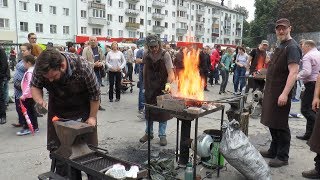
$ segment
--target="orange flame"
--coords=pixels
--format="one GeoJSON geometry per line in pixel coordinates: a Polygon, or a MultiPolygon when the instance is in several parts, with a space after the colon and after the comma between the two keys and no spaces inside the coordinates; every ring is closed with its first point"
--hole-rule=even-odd
{"type": "Polygon", "coordinates": [[[200,51],[198,50],[193,50],[188,52],[185,48],[183,52],[184,53],[184,57],[183,61],[184,65],[184,70],[181,71],[178,75],[178,91],[176,96],[184,98],[200,100],[204,100],[204,83],[202,79],[201,78],[199,71],[199,55],[200,51]]]}

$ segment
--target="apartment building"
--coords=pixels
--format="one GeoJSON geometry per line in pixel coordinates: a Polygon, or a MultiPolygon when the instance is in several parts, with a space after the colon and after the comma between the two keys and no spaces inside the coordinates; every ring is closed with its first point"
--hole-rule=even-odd
{"type": "Polygon", "coordinates": [[[56,44],[63,44],[67,41],[71,41],[75,42],[79,38],[93,35],[103,37],[106,39],[115,38],[134,38],[139,39],[144,37],[149,34],[157,34],[165,41],[171,42],[182,41],[193,41],[207,43],[238,44],[242,44],[243,19],[243,15],[216,2],[203,0],[95,0],[74,0],[70,1],[62,0],[49,1],[37,0],[0,0],[0,42],[6,42],[21,43],[26,42],[26,37],[29,32],[35,32],[38,36],[38,42],[43,43],[52,42],[56,44]]]}

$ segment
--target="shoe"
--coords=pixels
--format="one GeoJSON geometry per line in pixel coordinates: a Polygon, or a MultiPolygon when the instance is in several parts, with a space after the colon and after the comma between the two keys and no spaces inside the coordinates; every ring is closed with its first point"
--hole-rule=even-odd
{"type": "Polygon", "coordinates": [[[318,170],[313,169],[308,171],[303,171],[302,174],[303,177],[311,179],[320,179],[320,172],[316,171],[318,170]]]}
{"type": "Polygon", "coordinates": [[[100,112],[101,111],[105,111],[105,109],[100,106],[99,107],[100,112]]]}
{"type": "Polygon", "coordinates": [[[288,165],[288,161],[284,161],[280,160],[277,158],[273,159],[271,159],[268,164],[269,164],[270,167],[276,167],[274,168],[281,167],[287,165],[288,165]]]}
{"type": "Polygon", "coordinates": [[[30,134],[32,132],[28,129],[23,129],[19,131],[16,133],[16,135],[21,136],[30,134]]]}
{"type": "Polygon", "coordinates": [[[209,91],[206,87],[204,90],[205,91],[209,91]]]}
{"type": "Polygon", "coordinates": [[[116,99],[115,102],[119,102],[120,100],[121,99],[116,99]]]}
{"type": "Polygon", "coordinates": [[[310,139],[310,135],[307,135],[305,134],[301,136],[296,136],[297,139],[304,140],[309,140],[310,139]]]}
{"type": "Polygon", "coordinates": [[[299,102],[299,100],[295,98],[293,98],[292,97],[291,102],[299,102]]]}
{"type": "Polygon", "coordinates": [[[39,131],[40,133],[39,128],[37,128],[33,131],[36,133],[39,133],[39,131]]]}
{"type": "MultiPolygon", "coordinates": [[[[142,138],[141,137],[139,141],[142,143],[146,143],[144,142],[148,141],[148,134],[145,134],[142,138]]],[[[153,139],[154,137],[152,133],[150,136],[150,139],[153,139]]]]}
{"type": "Polygon", "coordinates": [[[12,123],[11,125],[14,127],[22,127],[22,125],[18,123],[12,123]]]}
{"type": "Polygon", "coordinates": [[[160,146],[166,146],[167,145],[167,141],[166,137],[160,137],[160,146]]]}
{"type": "Polygon", "coordinates": [[[262,156],[263,157],[268,158],[272,158],[272,159],[276,157],[277,156],[272,154],[267,150],[268,151],[261,150],[260,153],[262,156]]]}
{"type": "Polygon", "coordinates": [[[110,99],[109,102],[113,102],[113,99],[110,99]]]}
{"type": "Polygon", "coordinates": [[[138,112],[139,114],[143,114],[144,113],[144,109],[140,109],[138,112]]]}
{"type": "Polygon", "coordinates": [[[220,85],[220,83],[216,82],[215,85],[220,85]]]}
{"type": "Polygon", "coordinates": [[[219,91],[219,95],[220,95],[224,92],[221,91],[219,91]]]}
{"type": "Polygon", "coordinates": [[[6,117],[2,117],[1,119],[0,117],[0,124],[5,124],[6,122],[6,117]]]}

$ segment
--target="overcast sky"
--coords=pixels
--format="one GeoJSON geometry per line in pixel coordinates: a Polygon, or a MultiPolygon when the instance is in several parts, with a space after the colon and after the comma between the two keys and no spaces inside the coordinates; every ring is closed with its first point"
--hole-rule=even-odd
{"type": "MultiPolygon", "coordinates": [[[[254,4],[254,0],[231,0],[232,2],[232,7],[234,7],[237,3],[239,6],[243,6],[249,11],[249,15],[248,20],[249,22],[253,20],[254,18],[254,13],[255,9],[254,4]]],[[[224,4],[227,5],[229,0],[224,0],[224,4]]],[[[221,0],[215,0],[213,1],[220,2],[221,4],[221,0]]]]}

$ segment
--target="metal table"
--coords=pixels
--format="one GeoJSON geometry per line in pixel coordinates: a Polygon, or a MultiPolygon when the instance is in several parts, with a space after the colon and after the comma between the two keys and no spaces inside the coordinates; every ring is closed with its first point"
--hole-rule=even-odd
{"type": "MultiPolygon", "coordinates": [[[[222,130],[221,127],[223,123],[224,117],[224,105],[220,104],[215,104],[216,108],[215,108],[211,110],[207,110],[201,113],[197,114],[192,114],[185,111],[182,111],[182,112],[169,109],[162,108],[155,105],[148,104],[144,104],[147,108],[159,111],[170,113],[173,117],[177,118],[177,124],[176,145],[176,161],[178,158],[178,149],[179,129],[179,121],[183,122],[182,123],[181,126],[183,126],[187,123],[186,127],[190,123],[191,126],[191,121],[195,120],[195,125],[194,132],[195,130],[194,143],[194,151],[193,168],[193,177],[196,177],[196,168],[197,146],[198,126],[198,120],[199,118],[204,116],[221,110],[220,130],[222,130]]],[[[151,128],[152,127],[148,126],[148,176],[150,179],[150,168],[151,170],[150,164],[151,152],[150,147],[151,145],[150,140],[150,136],[151,128]]],[[[217,171],[217,175],[219,178],[220,171],[220,167],[218,167],[217,171]]],[[[218,162],[220,162],[220,151],[218,157],[218,162]]],[[[188,151],[189,153],[189,149],[188,147],[188,151]]],[[[147,120],[150,121],[150,119],[147,120]]],[[[180,141],[181,143],[181,138],[180,141]]]]}

